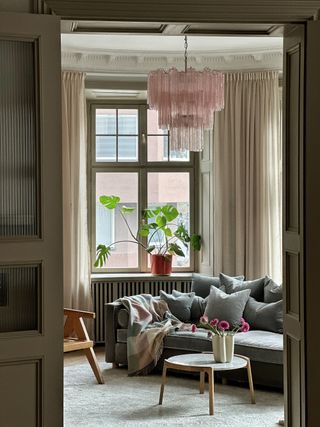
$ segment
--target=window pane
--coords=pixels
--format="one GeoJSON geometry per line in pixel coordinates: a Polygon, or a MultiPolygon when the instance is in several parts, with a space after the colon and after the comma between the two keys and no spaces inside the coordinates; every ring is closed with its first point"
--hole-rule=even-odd
{"type": "Polygon", "coordinates": [[[159,129],[158,124],[158,111],[154,110],[149,110],[148,108],[147,115],[147,133],[150,134],[168,134],[168,131],[166,130],[159,129]]]}
{"type": "MultiPolygon", "coordinates": [[[[148,174],[148,209],[167,204],[171,204],[175,206],[180,213],[179,217],[173,221],[174,225],[172,226],[173,232],[179,223],[183,223],[188,230],[190,230],[190,176],[188,172],[153,172],[148,174]]],[[[178,267],[189,267],[190,265],[189,249],[182,248],[185,253],[185,257],[174,256],[173,261],[173,266],[178,267]]],[[[159,245],[164,244],[164,239],[159,236],[155,236],[152,244],[159,245]]]]}
{"type": "Polygon", "coordinates": [[[168,136],[159,135],[157,136],[148,136],[147,144],[148,144],[147,148],[148,152],[148,161],[168,161],[168,136]]]}
{"type": "Polygon", "coordinates": [[[189,152],[187,151],[177,152],[179,151],[170,151],[169,160],[168,157],[168,153],[167,148],[169,131],[165,130],[159,129],[158,122],[158,112],[154,110],[147,110],[147,122],[148,144],[148,161],[152,162],[153,161],[183,161],[181,162],[189,161],[189,152]]]}
{"type": "Polygon", "coordinates": [[[123,109],[119,109],[118,112],[118,134],[133,135],[137,135],[138,133],[138,110],[130,109],[127,110],[123,109]]]}
{"type": "Polygon", "coordinates": [[[116,161],[116,137],[114,136],[96,136],[96,161],[99,162],[105,162],[116,161]]]}
{"type": "MultiPolygon", "coordinates": [[[[133,240],[120,213],[120,209],[123,205],[135,208],[134,212],[126,215],[127,220],[134,234],[136,233],[138,225],[138,173],[117,173],[96,173],[96,246],[101,243],[109,245],[116,241],[133,240]],[[109,210],[105,208],[100,204],[99,199],[100,195],[115,195],[120,197],[121,201],[116,210],[109,210]]],[[[124,242],[113,246],[110,257],[107,261],[105,268],[138,268],[138,245],[130,242],[124,242]]]]}
{"type": "Polygon", "coordinates": [[[186,151],[174,151],[170,150],[170,161],[189,161],[189,151],[185,150],[186,151]]]}
{"type": "Polygon", "coordinates": [[[138,137],[126,136],[119,136],[118,139],[118,161],[138,161],[138,137]]]}
{"type": "Polygon", "coordinates": [[[114,109],[97,109],[96,112],[96,134],[108,134],[115,135],[116,133],[116,110],[114,109]]]}

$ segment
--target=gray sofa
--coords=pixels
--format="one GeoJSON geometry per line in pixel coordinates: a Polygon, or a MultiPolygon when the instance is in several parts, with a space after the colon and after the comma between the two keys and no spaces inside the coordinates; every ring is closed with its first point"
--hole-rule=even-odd
{"type": "MultiPolygon", "coordinates": [[[[251,359],[253,376],[255,384],[283,389],[283,334],[262,330],[251,330],[246,333],[237,333],[235,336],[235,353],[247,356],[251,359]]],[[[116,301],[105,305],[106,336],[105,339],[105,355],[106,361],[115,365],[127,365],[127,330],[128,314],[123,306],[120,302],[116,301]]],[[[207,351],[212,351],[211,339],[207,337],[206,331],[200,330],[193,333],[186,331],[175,331],[166,336],[164,343],[164,350],[156,369],[161,369],[164,359],[177,354],[202,352],[207,351]]],[[[194,275],[192,290],[199,296],[204,298],[209,294],[211,285],[217,286],[217,278],[210,278],[198,275],[194,275]]],[[[226,379],[243,382],[247,381],[246,373],[242,370],[226,372],[222,374],[226,379]]],[[[192,319],[192,323],[196,323],[200,319],[192,319]]]]}

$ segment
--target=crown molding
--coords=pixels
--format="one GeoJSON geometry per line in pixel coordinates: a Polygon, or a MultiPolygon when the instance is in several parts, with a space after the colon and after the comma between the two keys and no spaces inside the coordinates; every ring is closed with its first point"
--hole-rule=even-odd
{"type": "MultiPolygon", "coordinates": [[[[180,69],[184,69],[184,60],[181,54],[177,55],[172,54],[163,56],[139,53],[139,55],[127,55],[111,53],[107,54],[85,53],[62,51],[62,69],[67,70],[83,71],[90,73],[95,73],[137,75],[146,75],[151,71],[155,69],[162,68],[167,69],[173,67],[180,69]]],[[[188,65],[198,70],[200,70],[206,67],[217,70],[226,71],[253,70],[259,70],[263,69],[278,70],[282,70],[282,51],[253,51],[250,53],[244,53],[238,54],[230,53],[211,56],[204,54],[190,55],[188,58],[188,65]]]]}

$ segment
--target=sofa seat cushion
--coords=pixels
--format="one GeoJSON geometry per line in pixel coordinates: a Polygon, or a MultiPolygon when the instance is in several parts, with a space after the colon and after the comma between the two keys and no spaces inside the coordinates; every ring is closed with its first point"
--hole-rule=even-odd
{"type": "Polygon", "coordinates": [[[211,339],[207,335],[207,331],[199,331],[194,332],[188,331],[176,331],[172,332],[165,337],[164,342],[164,347],[171,349],[175,349],[179,350],[190,351],[190,353],[195,352],[199,352],[212,351],[212,346],[211,339]]]}
{"type": "Polygon", "coordinates": [[[283,335],[277,333],[259,330],[253,330],[246,333],[237,333],[235,336],[235,353],[241,354],[247,356],[252,360],[277,364],[283,364],[283,335]]]}
{"type": "MultiPolygon", "coordinates": [[[[283,335],[271,332],[254,330],[244,333],[239,333],[235,335],[235,353],[249,357],[253,361],[263,362],[273,364],[283,364],[283,335]]],[[[164,347],[168,349],[187,351],[191,353],[196,352],[212,352],[212,346],[211,339],[207,337],[207,332],[199,330],[194,333],[187,331],[175,331],[166,336],[164,340],[164,347]]],[[[127,339],[127,329],[117,329],[117,343],[126,343],[127,339]]]]}

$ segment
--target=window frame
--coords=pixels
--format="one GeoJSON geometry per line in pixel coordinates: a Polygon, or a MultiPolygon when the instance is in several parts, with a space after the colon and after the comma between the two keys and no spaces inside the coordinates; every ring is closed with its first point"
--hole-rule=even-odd
{"type": "MultiPolygon", "coordinates": [[[[98,101],[94,100],[87,102],[88,110],[88,180],[88,200],[90,204],[88,211],[89,238],[91,257],[91,272],[104,274],[119,273],[149,273],[147,254],[140,246],[138,252],[138,268],[98,268],[94,267],[95,256],[96,252],[96,238],[95,234],[96,226],[96,174],[100,172],[110,172],[114,173],[129,172],[133,172],[138,173],[138,204],[139,208],[138,217],[138,223],[140,223],[143,209],[147,207],[147,174],[150,172],[188,172],[190,177],[189,186],[190,216],[190,233],[195,233],[195,227],[195,155],[191,151],[189,154],[189,161],[159,161],[147,162],[147,113],[148,107],[146,101],[141,100],[135,102],[122,100],[109,102],[105,100],[98,101]],[[123,108],[128,109],[138,109],[138,161],[128,161],[96,162],[95,132],[96,122],[96,110],[101,108],[112,109],[119,109],[123,108]]],[[[189,272],[194,271],[195,261],[194,252],[190,250],[189,254],[190,258],[190,267],[177,267],[173,268],[173,272],[189,272]]]]}

